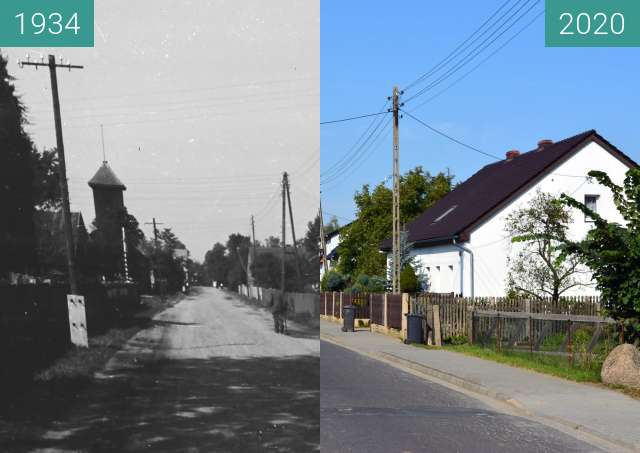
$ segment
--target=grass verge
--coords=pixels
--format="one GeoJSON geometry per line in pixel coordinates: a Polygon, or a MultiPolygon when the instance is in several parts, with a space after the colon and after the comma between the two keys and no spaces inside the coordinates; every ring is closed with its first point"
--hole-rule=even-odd
{"type": "Polygon", "coordinates": [[[47,368],[37,373],[34,377],[34,382],[50,382],[60,380],[67,380],[71,381],[88,379],[92,379],[94,374],[102,369],[113,355],[125,345],[127,341],[139,331],[146,327],[155,314],[173,305],[182,299],[182,295],[178,293],[161,298],[157,296],[148,297],[145,301],[147,309],[134,317],[133,315],[125,322],[112,328],[102,335],[89,337],[89,348],[72,348],[47,368]]]}
{"type": "Polygon", "coordinates": [[[566,357],[542,354],[531,354],[527,352],[513,351],[504,351],[500,353],[493,350],[474,345],[463,344],[459,345],[445,345],[443,349],[500,363],[512,366],[531,370],[578,382],[590,382],[599,383],[601,363],[597,362],[592,362],[583,366],[575,365],[570,367],[566,357]]]}

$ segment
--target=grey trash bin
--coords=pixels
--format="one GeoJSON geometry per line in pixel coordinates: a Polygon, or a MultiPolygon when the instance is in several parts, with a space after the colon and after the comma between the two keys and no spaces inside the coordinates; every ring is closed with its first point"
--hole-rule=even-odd
{"type": "Polygon", "coordinates": [[[355,317],[355,307],[351,305],[343,306],[343,314],[342,312],[343,319],[343,323],[342,332],[349,332],[347,331],[353,332],[355,331],[354,327],[355,317]]]}
{"type": "Polygon", "coordinates": [[[407,337],[404,343],[416,343],[421,344],[424,342],[423,327],[423,316],[416,314],[406,314],[407,320],[407,337]]]}

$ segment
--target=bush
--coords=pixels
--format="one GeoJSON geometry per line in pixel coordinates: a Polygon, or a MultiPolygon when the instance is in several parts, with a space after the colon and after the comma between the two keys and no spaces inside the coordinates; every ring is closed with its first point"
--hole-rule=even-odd
{"type": "Polygon", "coordinates": [[[341,291],[345,288],[347,279],[343,275],[336,271],[332,270],[324,274],[321,283],[321,291],[341,291]]]}
{"type": "Polygon", "coordinates": [[[403,292],[409,293],[413,293],[418,292],[421,286],[415,271],[411,265],[406,265],[402,270],[400,276],[400,287],[403,292]]]}
{"type": "Polygon", "coordinates": [[[352,294],[365,293],[375,293],[384,292],[386,288],[386,281],[384,278],[376,276],[371,276],[364,274],[360,274],[357,278],[354,284],[345,291],[352,294]]]}

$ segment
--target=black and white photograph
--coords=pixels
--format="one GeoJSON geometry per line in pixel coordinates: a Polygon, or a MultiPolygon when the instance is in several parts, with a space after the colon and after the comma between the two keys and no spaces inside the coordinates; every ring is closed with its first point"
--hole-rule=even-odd
{"type": "Polygon", "coordinates": [[[0,452],[40,452],[145,451],[206,452],[319,451],[319,125],[319,2],[297,0],[119,1],[95,0],[94,48],[0,47],[0,448],[0,452]]]}

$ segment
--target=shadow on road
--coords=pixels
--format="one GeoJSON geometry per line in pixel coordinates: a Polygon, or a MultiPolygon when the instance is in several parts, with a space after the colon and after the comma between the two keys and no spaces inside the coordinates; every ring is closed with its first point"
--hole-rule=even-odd
{"type": "Polygon", "coordinates": [[[312,451],[319,450],[319,357],[304,357],[239,359],[219,358],[199,360],[154,361],[95,382],[78,393],[73,392],[73,383],[68,383],[66,391],[48,395],[44,392],[40,397],[23,406],[18,405],[0,414],[0,451],[30,451],[34,449],[48,449],[78,451],[186,451],[190,452],[312,451]]]}

